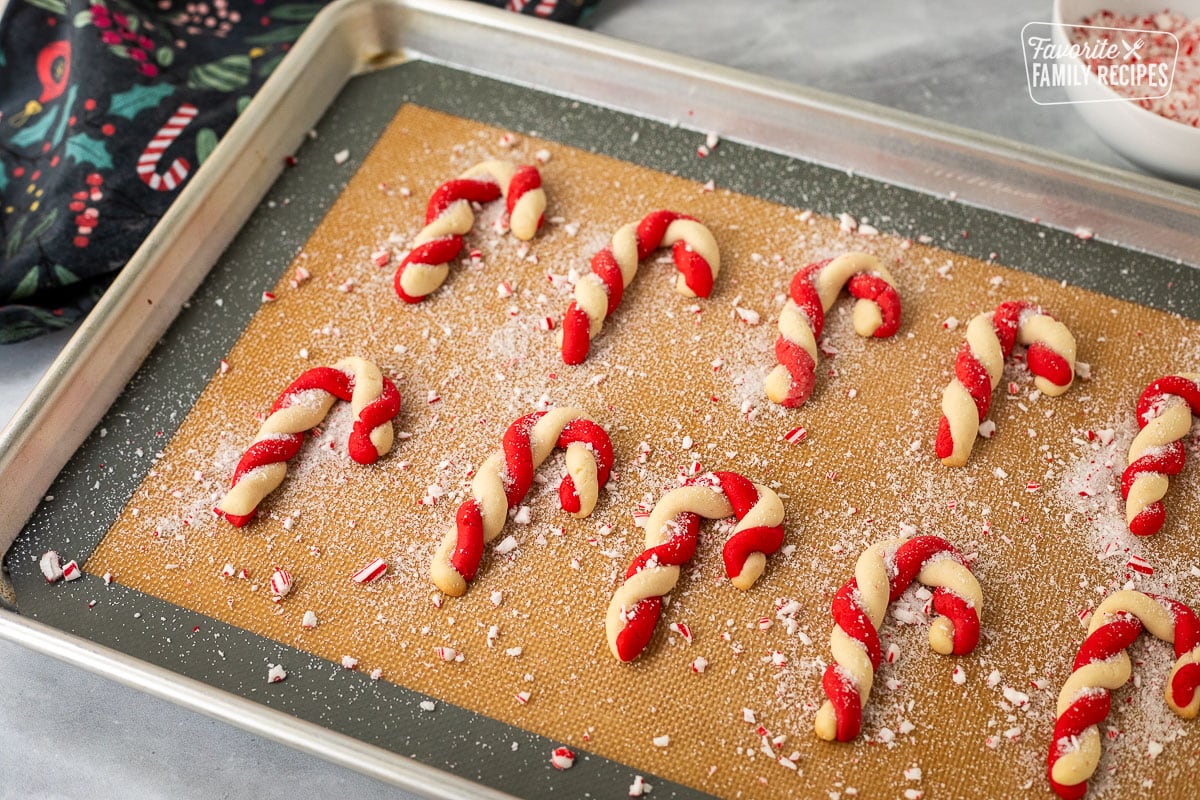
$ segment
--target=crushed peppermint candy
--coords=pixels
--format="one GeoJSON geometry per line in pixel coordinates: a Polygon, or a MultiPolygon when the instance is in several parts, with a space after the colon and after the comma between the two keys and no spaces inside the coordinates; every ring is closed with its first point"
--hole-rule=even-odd
{"type": "Polygon", "coordinates": [[[276,602],[280,601],[289,594],[293,587],[293,579],[290,572],[282,568],[276,567],[269,579],[269,588],[276,602]]]}
{"type": "Polygon", "coordinates": [[[44,576],[48,583],[53,583],[63,578],[63,571],[59,554],[52,550],[45,553],[39,560],[39,566],[44,576]]]}
{"type": "Polygon", "coordinates": [[[377,558],[362,568],[352,576],[352,581],[358,584],[365,584],[370,583],[380,578],[386,573],[388,566],[386,562],[381,558],[377,558]]]}
{"type": "Polygon", "coordinates": [[[561,746],[554,749],[551,755],[550,762],[556,769],[561,770],[570,769],[574,764],[576,756],[574,752],[567,748],[561,746]]]}
{"type": "Polygon", "coordinates": [[[806,429],[802,425],[791,429],[784,434],[782,439],[791,444],[797,444],[807,439],[808,433],[806,429]]]}
{"type": "Polygon", "coordinates": [[[680,635],[686,643],[691,644],[693,640],[693,634],[690,628],[686,623],[680,622],[672,622],[669,627],[670,630],[680,635]]]}
{"type": "Polygon", "coordinates": [[[282,681],[286,678],[288,674],[281,664],[271,665],[268,672],[268,683],[277,683],[282,681]]]}

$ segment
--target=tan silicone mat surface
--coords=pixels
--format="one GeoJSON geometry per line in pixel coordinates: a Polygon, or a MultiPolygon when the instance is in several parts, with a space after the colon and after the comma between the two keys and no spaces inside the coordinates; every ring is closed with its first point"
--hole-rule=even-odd
{"type": "MultiPolygon", "coordinates": [[[[1134,427],[1133,402],[1147,382],[1164,373],[1200,368],[1200,324],[889,236],[842,230],[839,222],[544,141],[525,138],[507,151],[497,129],[408,105],[399,113],[240,339],[162,453],[130,453],[157,462],[85,568],[158,597],[332,660],[351,655],[367,671],[522,728],[723,797],[766,797],[1000,797],[1049,795],[1043,768],[1057,694],[1085,633],[1076,615],[1125,582],[1197,605],[1200,595],[1195,516],[1200,480],[1194,457],[1171,487],[1166,528],[1151,541],[1124,535],[1116,483],[1134,427]],[[984,588],[983,642],[973,655],[949,659],[928,651],[922,599],[909,592],[883,627],[884,643],[898,645],[896,662],[882,667],[856,744],[820,743],[811,731],[828,647],[829,601],[865,545],[912,530],[944,536],[969,555],[984,588]],[[633,664],[618,664],[604,643],[604,612],[612,592],[643,539],[631,516],[640,501],[661,496],[694,461],[773,485],[785,497],[787,544],[754,588],[743,594],[722,579],[719,526],[709,525],[645,655],[633,664]],[[427,578],[429,557],[451,522],[469,471],[495,450],[510,421],[547,404],[580,406],[613,434],[617,473],[590,520],[572,521],[553,502],[562,456],[551,456],[529,498],[531,523],[507,525],[518,546],[504,556],[486,556],[479,577],[464,598],[440,598],[427,578]],[[345,454],[349,407],[340,403],[251,524],[237,531],[210,513],[274,397],[303,370],[353,355],[369,358],[396,380],[403,398],[394,451],[371,468],[354,465],[345,454]],[[1010,298],[1041,302],[1073,331],[1091,375],[1058,399],[1039,398],[1021,364],[1009,368],[991,411],[997,434],[978,444],[967,468],[949,471],[932,454],[939,402],[968,319],[1010,298]],[[570,290],[547,278],[581,270],[617,227],[659,207],[693,214],[715,232],[724,264],[711,299],[690,300],[673,293],[670,259],[648,259],[583,367],[564,367],[543,318],[561,319],[570,290]],[[773,364],[774,321],[796,268],[852,249],[876,252],[894,272],[904,304],[904,324],[893,340],[860,340],[850,328],[847,298],[830,312],[815,393],[805,408],[786,412],[765,402],[761,382],[773,364]],[[466,247],[482,250],[482,262],[458,261],[444,287],[419,306],[404,306],[392,292],[392,269],[424,218],[424,205],[437,184],[492,156],[529,162],[543,149],[548,223],[528,246],[492,230],[499,203],[484,209],[466,247]],[[266,582],[275,565],[292,571],[296,588],[282,603],[272,603],[266,582]],[[391,565],[385,581],[353,585],[349,576],[377,556],[391,565]],[[1153,565],[1151,577],[1127,567],[1131,553],[1153,565]],[[675,621],[691,626],[691,644],[667,629],[675,621]],[[391,247],[392,265],[377,268],[371,254],[391,247]],[[782,439],[796,425],[809,435],[796,445],[782,439]],[[444,662],[434,652],[454,647],[463,660],[444,662]],[[301,265],[313,276],[294,288],[289,282],[301,265]],[[315,631],[299,624],[309,609],[321,620],[315,631]],[[222,578],[226,563],[250,577],[222,578]],[[688,666],[699,656],[709,663],[702,675],[688,666]]],[[[1185,796],[1196,764],[1196,728],[1171,717],[1161,697],[1171,648],[1159,642],[1135,645],[1137,685],[1118,691],[1093,796],[1185,796]]]]}

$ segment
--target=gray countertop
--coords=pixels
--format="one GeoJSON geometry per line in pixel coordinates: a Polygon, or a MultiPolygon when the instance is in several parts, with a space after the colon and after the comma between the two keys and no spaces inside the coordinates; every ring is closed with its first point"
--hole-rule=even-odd
{"type": "MultiPolygon", "coordinates": [[[[742,4],[723,0],[604,0],[586,25],[599,32],[760,74],[859,98],[1109,165],[1133,169],[1095,137],[1070,106],[1037,106],[1029,99],[1019,40],[1023,24],[1050,19],[1050,0],[997,3],[896,3],[868,0],[853,5],[796,0],[756,0],[742,4]]],[[[134,797],[211,798],[285,795],[293,799],[338,797],[409,797],[375,781],[0,640],[0,799],[134,797]]],[[[70,336],[68,331],[17,345],[0,346],[0,425],[8,421],[70,336]]]]}

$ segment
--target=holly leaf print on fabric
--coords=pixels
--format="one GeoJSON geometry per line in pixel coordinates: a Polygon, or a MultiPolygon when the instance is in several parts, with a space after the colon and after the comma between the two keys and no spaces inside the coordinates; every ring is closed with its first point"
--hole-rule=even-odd
{"type": "Polygon", "coordinates": [[[221,92],[231,92],[248,85],[251,73],[251,61],[248,55],[239,54],[226,57],[216,61],[194,67],[189,71],[188,84],[189,88],[198,89],[208,89],[221,92]]]}
{"type": "Polygon", "coordinates": [[[67,5],[66,0],[24,0],[28,4],[43,9],[58,15],[62,15],[66,13],[67,9],[67,5]]]}
{"type": "Polygon", "coordinates": [[[198,133],[196,139],[196,145],[197,159],[200,164],[204,163],[215,148],[218,142],[218,137],[214,130],[210,128],[203,128],[198,133]]]}
{"type": "Polygon", "coordinates": [[[309,21],[322,9],[323,4],[288,4],[277,6],[270,12],[273,19],[279,19],[291,21],[309,21]]]}
{"type": "Polygon", "coordinates": [[[113,94],[108,112],[112,115],[122,117],[128,120],[133,120],[136,115],[146,109],[156,107],[165,98],[174,93],[174,85],[167,83],[161,83],[148,86],[137,85],[126,91],[113,94]]]}
{"type": "Polygon", "coordinates": [[[22,299],[31,296],[38,289],[38,283],[39,269],[35,266],[28,271],[13,291],[11,297],[13,300],[22,299]]]}
{"type": "Polygon", "coordinates": [[[50,140],[51,146],[56,147],[59,145],[71,120],[69,112],[74,105],[78,90],[78,85],[72,85],[67,93],[65,101],[61,107],[65,110],[50,140]]]}
{"type": "Polygon", "coordinates": [[[39,144],[47,140],[48,134],[58,117],[60,109],[56,106],[46,110],[31,123],[27,123],[23,128],[9,139],[11,144],[20,147],[25,147],[39,144]]]}
{"type": "Polygon", "coordinates": [[[68,286],[73,284],[79,282],[80,278],[72,271],[60,264],[54,264],[52,274],[59,286],[68,286]]]}
{"type": "Polygon", "coordinates": [[[56,221],[59,211],[55,208],[39,221],[37,225],[30,231],[26,238],[28,240],[36,240],[49,231],[56,221]]]}
{"type": "Polygon", "coordinates": [[[103,140],[93,138],[85,133],[79,133],[68,138],[65,147],[65,157],[74,159],[81,164],[91,164],[98,170],[105,170],[113,168],[113,163],[103,140]]]}
{"type": "Polygon", "coordinates": [[[271,10],[271,16],[273,20],[281,20],[294,23],[290,25],[284,25],[262,34],[247,37],[246,42],[253,45],[264,45],[294,42],[305,30],[309,21],[321,10],[323,4],[289,4],[279,6],[271,10]]]}

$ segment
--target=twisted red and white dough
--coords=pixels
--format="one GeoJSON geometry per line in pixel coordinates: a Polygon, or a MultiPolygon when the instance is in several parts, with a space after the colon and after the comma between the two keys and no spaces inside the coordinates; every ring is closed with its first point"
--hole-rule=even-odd
{"type": "Polygon", "coordinates": [[[784,537],[782,501],[774,491],[733,472],[715,472],[663,495],[649,515],[645,529],[645,549],[628,568],[623,584],[616,591],[607,609],[606,630],[610,649],[620,661],[631,661],[641,653],[651,638],[662,610],[662,598],[674,588],[678,580],[681,566],[691,560],[695,550],[700,516],[717,520],[733,515],[739,520],[722,550],[726,575],[736,587],[744,591],[750,589],[764,571],[767,556],[780,549],[784,537]]]}
{"type": "Polygon", "coordinates": [[[340,360],[332,367],[319,367],[306,371],[280,394],[252,444],[242,456],[235,470],[231,487],[216,507],[215,512],[238,528],[248,523],[261,500],[282,483],[287,471],[286,464],[301,448],[305,432],[320,424],[337,398],[350,402],[355,419],[348,443],[349,454],[356,463],[370,464],[389,451],[393,442],[392,419],[399,413],[400,397],[395,385],[372,363],[356,356],[340,360]]]}
{"type": "Polygon", "coordinates": [[[1122,475],[1122,495],[1126,502],[1126,517],[1130,531],[1139,536],[1153,535],[1161,529],[1165,519],[1165,507],[1161,501],[1168,489],[1168,478],[1179,473],[1185,464],[1185,449],[1182,439],[1188,435],[1192,425],[1192,415],[1200,415],[1200,374],[1187,373],[1162,377],[1150,384],[1138,399],[1136,416],[1140,431],[1132,443],[1128,456],[1128,466],[1122,475]]]}
{"type": "Polygon", "coordinates": [[[887,338],[895,334],[901,322],[901,302],[890,273],[875,256],[860,252],[851,252],[838,257],[811,264],[798,271],[791,281],[788,300],[780,314],[774,352],[779,363],[766,379],[765,388],[768,399],[787,408],[802,407],[813,391],[818,353],[817,342],[824,327],[825,315],[835,302],[844,285],[856,300],[853,311],[853,324],[856,332],[863,337],[887,338]]]}
{"type": "Polygon", "coordinates": [[[1003,373],[1004,363],[1017,343],[1027,346],[1026,361],[1035,378],[1035,385],[1042,393],[1052,397],[1065,393],[1074,380],[1076,345],[1074,338],[1064,325],[1043,312],[1040,307],[1024,302],[1014,301],[1001,304],[993,313],[976,315],[968,325],[966,337],[955,362],[955,377],[944,390],[941,405],[943,415],[940,421],[936,441],[936,453],[946,466],[958,467],[966,464],[978,433],[979,424],[987,417],[993,391],[1003,373]]]}
{"type": "Polygon", "coordinates": [[[635,277],[640,262],[660,247],[671,246],[675,264],[680,273],[675,280],[676,291],[687,297],[709,297],[720,268],[720,255],[715,239],[709,229],[691,217],[671,211],[659,210],[646,215],[640,222],[626,224],[615,233],[610,244],[592,257],[590,273],[581,277],[575,285],[574,298],[565,314],[559,340],[564,364],[580,364],[587,358],[591,340],[599,334],[605,321],[619,306],[625,289],[635,277]]]}
{"type": "Polygon", "coordinates": [[[1100,758],[1102,738],[1098,727],[1109,715],[1112,691],[1125,685],[1131,677],[1130,659],[1126,651],[1144,628],[1157,638],[1173,644],[1176,660],[1165,687],[1165,700],[1172,712],[1185,719],[1194,719],[1200,711],[1200,618],[1188,607],[1172,599],[1130,590],[1114,592],[1096,608],[1089,625],[1088,635],[1080,649],[1070,675],[1059,694],[1056,712],[1057,718],[1048,757],[1048,776],[1054,791],[1066,800],[1076,800],[1086,793],[1088,781],[1095,771],[1100,758]]]}
{"type": "Polygon", "coordinates": [[[398,267],[394,276],[394,287],[398,296],[407,303],[418,303],[442,285],[448,275],[449,263],[462,251],[464,235],[472,229],[475,219],[471,203],[486,203],[504,196],[511,230],[518,239],[531,240],[541,226],[547,202],[539,171],[534,166],[518,166],[506,161],[491,160],[473,166],[460,177],[441,184],[432,195],[427,207],[426,224],[413,241],[413,248],[398,267]]]}
{"type": "Polygon", "coordinates": [[[817,736],[828,741],[853,741],[861,732],[862,708],[869,697],[875,672],[882,657],[879,630],[889,605],[915,580],[933,589],[933,609],[940,615],[929,628],[930,647],[937,653],[962,655],[971,652],[978,642],[982,601],[981,588],[955,548],[937,536],[919,536],[876,544],[863,552],[856,564],[854,577],[840,588],[832,602],[833,627],[830,642],[834,663],[826,667],[822,684],[829,699],[819,708],[814,725],[817,736]]]}
{"type": "Polygon", "coordinates": [[[534,472],[556,447],[565,448],[567,474],[558,487],[562,509],[579,518],[590,515],[598,499],[599,489],[606,485],[614,459],[609,435],[575,407],[528,414],[514,421],[504,433],[502,451],[493,454],[479,467],[471,484],[471,498],[460,505],[456,515],[456,527],[445,534],[431,562],[431,579],[447,595],[462,596],[477,573],[485,545],[497,537],[507,520],[509,509],[522,501],[532,485],[534,472]]]}

